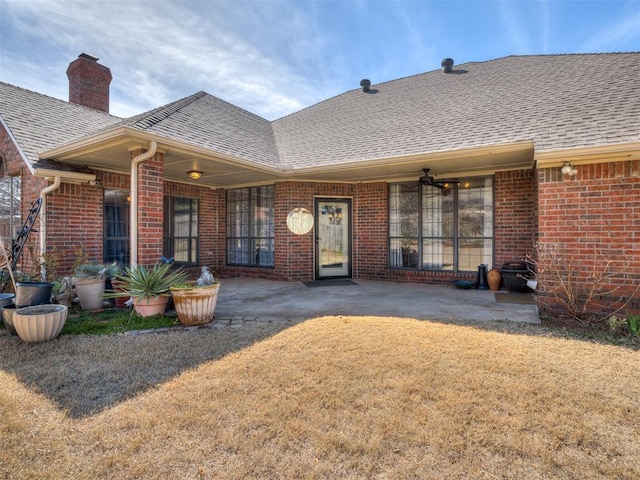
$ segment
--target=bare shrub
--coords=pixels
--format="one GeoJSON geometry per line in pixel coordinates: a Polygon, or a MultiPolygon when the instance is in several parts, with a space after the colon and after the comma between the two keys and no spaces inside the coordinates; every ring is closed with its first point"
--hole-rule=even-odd
{"type": "Polygon", "coordinates": [[[536,279],[538,283],[538,300],[541,307],[549,313],[560,314],[586,325],[605,323],[607,318],[625,309],[640,289],[640,285],[630,267],[630,261],[619,260],[613,253],[610,257],[596,246],[589,248],[590,252],[578,251],[561,243],[538,244],[535,249],[535,258],[530,257],[526,259],[534,266],[536,279]]]}

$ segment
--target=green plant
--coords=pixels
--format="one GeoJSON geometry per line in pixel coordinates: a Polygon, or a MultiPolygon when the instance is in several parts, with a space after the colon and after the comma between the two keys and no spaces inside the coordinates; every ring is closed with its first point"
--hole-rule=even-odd
{"type": "Polygon", "coordinates": [[[156,263],[152,269],[147,269],[144,265],[139,265],[125,268],[124,274],[119,274],[115,275],[115,279],[119,281],[121,291],[115,292],[110,292],[104,295],[105,298],[127,297],[133,297],[139,299],[168,295],[170,292],[170,287],[179,284],[184,283],[187,277],[187,272],[181,269],[171,271],[171,264],[165,263],[156,263]]]}
{"type": "Polygon", "coordinates": [[[79,264],[74,267],[74,276],[79,277],[94,277],[101,276],[105,279],[112,278],[121,271],[117,263],[114,263],[107,265],[96,263],[82,263],[84,264],[79,264]]]}
{"type": "Polygon", "coordinates": [[[106,310],[101,312],[93,312],[81,311],[77,313],[70,314],[61,333],[63,335],[105,335],[122,333],[126,331],[135,330],[144,330],[156,328],[163,328],[175,326],[176,322],[175,318],[163,315],[157,315],[146,317],[135,315],[131,312],[123,310],[106,310]]]}
{"type": "Polygon", "coordinates": [[[632,315],[627,317],[627,324],[629,331],[630,332],[632,336],[639,337],[640,335],[640,315],[632,315]]]}

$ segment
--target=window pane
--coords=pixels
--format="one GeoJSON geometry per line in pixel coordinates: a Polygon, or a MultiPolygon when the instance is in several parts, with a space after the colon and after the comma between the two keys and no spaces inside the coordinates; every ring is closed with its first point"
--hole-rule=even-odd
{"type": "Polygon", "coordinates": [[[261,187],[257,187],[251,196],[253,223],[251,231],[253,237],[270,237],[274,236],[274,216],[273,214],[274,200],[273,194],[274,190],[272,186],[265,186],[261,187]]]}
{"type": "Polygon", "coordinates": [[[104,246],[103,259],[105,263],[116,262],[124,264],[128,264],[130,260],[129,254],[130,242],[129,228],[130,226],[130,212],[129,195],[128,191],[122,190],[104,190],[104,246]]]}
{"type": "Polygon", "coordinates": [[[191,198],[171,197],[165,197],[164,240],[164,256],[172,257],[175,262],[189,264],[196,264],[198,261],[198,229],[199,219],[198,214],[199,204],[198,199],[191,198]]]}
{"type": "Polygon", "coordinates": [[[248,239],[236,238],[229,238],[227,241],[227,264],[244,265],[248,265],[249,261],[248,254],[248,248],[249,244],[248,239]]]}
{"type": "Polygon", "coordinates": [[[391,185],[390,204],[390,231],[392,237],[418,237],[419,208],[420,203],[419,194],[419,185],[415,184],[395,184],[391,185]]]}
{"type": "Polygon", "coordinates": [[[173,222],[174,226],[173,231],[173,235],[177,237],[186,237],[197,236],[197,202],[195,199],[179,198],[174,198],[174,207],[173,222]]]}
{"type": "Polygon", "coordinates": [[[461,181],[459,195],[458,207],[459,263],[459,271],[475,271],[480,264],[493,265],[493,179],[488,177],[464,179],[461,181]]]}
{"type": "Polygon", "coordinates": [[[227,263],[235,265],[266,266],[274,266],[275,235],[274,212],[274,185],[229,190],[227,194],[227,263]]]}
{"type": "Polygon", "coordinates": [[[432,238],[423,240],[423,252],[422,259],[423,263],[422,268],[426,270],[453,270],[454,266],[453,243],[453,239],[442,238],[442,239],[432,238]]]}
{"type": "MultiPolygon", "coordinates": [[[[19,176],[12,176],[0,179],[0,235],[6,240],[11,239],[15,239],[18,231],[22,223],[20,210],[21,202],[21,184],[19,176]]],[[[2,160],[0,155],[0,162],[2,160]]]]}
{"type": "Polygon", "coordinates": [[[455,189],[452,185],[447,188],[440,189],[429,186],[423,187],[422,202],[422,236],[423,240],[422,259],[422,268],[426,270],[432,269],[443,270],[450,270],[454,268],[453,256],[454,197],[455,189]]]}
{"type": "Polygon", "coordinates": [[[493,177],[475,177],[462,179],[457,183],[452,183],[442,189],[414,184],[393,184],[389,186],[389,265],[393,268],[420,268],[425,270],[466,271],[475,271],[479,264],[493,264],[493,177]]]}
{"type": "Polygon", "coordinates": [[[396,268],[418,268],[418,238],[412,238],[404,237],[402,238],[397,238],[391,239],[391,245],[390,266],[396,268]]]}
{"type": "Polygon", "coordinates": [[[254,253],[253,264],[257,266],[274,266],[274,262],[275,242],[273,239],[254,239],[253,244],[252,250],[254,253]]]}
{"type": "Polygon", "coordinates": [[[459,271],[476,271],[478,266],[482,264],[492,265],[492,257],[491,253],[493,249],[493,241],[490,239],[459,239],[459,265],[458,267],[459,271]]]}

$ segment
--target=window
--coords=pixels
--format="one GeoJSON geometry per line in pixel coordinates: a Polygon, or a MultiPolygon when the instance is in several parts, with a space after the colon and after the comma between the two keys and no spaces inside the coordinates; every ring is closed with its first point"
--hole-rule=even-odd
{"type": "Polygon", "coordinates": [[[390,184],[389,212],[390,216],[389,254],[389,265],[393,268],[456,271],[475,271],[480,264],[493,265],[493,177],[475,177],[461,180],[459,184],[452,183],[442,189],[426,185],[412,184],[390,184]]]}
{"type": "Polygon", "coordinates": [[[8,176],[0,179],[0,234],[5,241],[5,246],[10,247],[8,239],[15,240],[16,236],[22,225],[21,216],[21,183],[20,176],[8,176]]]}
{"type": "Polygon", "coordinates": [[[105,263],[117,262],[123,264],[129,264],[130,260],[130,238],[129,233],[130,223],[130,210],[129,201],[130,199],[128,191],[120,190],[104,190],[104,234],[103,255],[105,263]]]}
{"type": "Polygon", "coordinates": [[[273,267],[275,246],[274,233],[274,186],[265,186],[228,190],[227,195],[227,264],[266,267],[273,267]]]}
{"type": "Polygon", "coordinates": [[[164,200],[164,256],[171,258],[178,264],[194,265],[198,263],[198,255],[199,237],[198,226],[199,204],[197,199],[166,196],[164,200]]]}

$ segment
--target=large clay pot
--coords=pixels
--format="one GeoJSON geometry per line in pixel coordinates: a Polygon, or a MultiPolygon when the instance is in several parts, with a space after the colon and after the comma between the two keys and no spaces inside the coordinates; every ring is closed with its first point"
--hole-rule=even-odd
{"type": "Polygon", "coordinates": [[[84,278],[76,277],[74,280],[74,284],[79,301],[82,309],[91,311],[103,309],[103,296],[105,292],[105,279],[101,277],[90,277],[84,278]]]}
{"type": "Polygon", "coordinates": [[[29,343],[46,341],[56,338],[60,333],[66,321],[68,314],[68,310],[65,305],[53,304],[46,304],[15,309],[12,318],[13,325],[17,333],[22,340],[29,343]]]}
{"type": "Polygon", "coordinates": [[[502,276],[498,268],[494,268],[487,273],[487,281],[489,285],[489,289],[492,291],[496,291],[500,289],[501,284],[502,280],[502,276]]]}
{"type": "Polygon", "coordinates": [[[184,325],[199,325],[208,323],[213,321],[220,283],[216,281],[213,285],[201,287],[171,287],[171,293],[179,322],[184,325]]]}
{"type": "Polygon", "coordinates": [[[133,302],[135,311],[142,317],[146,317],[156,315],[162,315],[165,313],[169,297],[165,296],[160,296],[156,298],[152,297],[138,299],[134,298],[133,302]]]}

